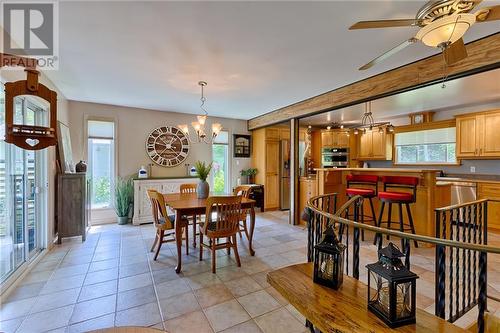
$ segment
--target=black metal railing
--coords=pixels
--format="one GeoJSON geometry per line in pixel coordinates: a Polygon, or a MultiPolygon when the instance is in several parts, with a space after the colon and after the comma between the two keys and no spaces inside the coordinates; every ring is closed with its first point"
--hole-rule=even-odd
{"type": "MultiPolygon", "coordinates": [[[[448,319],[450,322],[454,322],[477,305],[479,312],[479,318],[483,317],[487,303],[487,252],[456,248],[436,245],[436,297],[435,314],[440,317],[448,319]]],[[[436,209],[436,238],[447,239],[470,244],[487,244],[487,215],[488,201],[482,200],[469,203],[436,209]]]]}
{"type": "MultiPolygon", "coordinates": [[[[308,243],[307,260],[312,263],[314,256],[314,246],[321,241],[322,234],[328,225],[332,225],[335,229],[341,242],[347,246],[346,261],[346,274],[359,280],[360,246],[360,231],[371,231],[377,234],[396,237],[404,241],[405,264],[410,268],[411,249],[410,242],[417,241],[435,245],[436,263],[435,282],[435,311],[436,315],[451,322],[455,321],[477,305],[478,311],[477,325],[479,333],[484,333],[484,314],[486,310],[487,291],[487,253],[500,254],[500,248],[487,245],[487,205],[490,200],[484,199],[465,204],[436,209],[436,237],[432,237],[382,228],[366,224],[360,223],[360,217],[363,211],[363,198],[359,196],[354,197],[337,209],[339,196],[335,193],[313,197],[307,204],[308,214],[308,243]],[[446,305],[448,305],[448,314],[445,313],[446,305]],[[352,230],[352,237],[349,236],[349,230],[352,230]]],[[[382,246],[383,237],[379,237],[378,248],[382,246]]]]}

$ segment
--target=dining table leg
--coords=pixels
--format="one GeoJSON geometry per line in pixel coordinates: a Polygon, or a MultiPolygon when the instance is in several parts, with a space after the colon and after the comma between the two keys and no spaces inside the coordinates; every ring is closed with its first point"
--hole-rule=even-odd
{"type": "MultiPolygon", "coordinates": [[[[181,250],[182,240],[182,228],[183,226],[181,222],[182,220],[182,216],[180,210],[176,210],[175,229],[175,237],[177,252],[177,265],[175,269],[176,273],[180,273],[182,264],[181,261],[182,254],[181,250]]],[[[186,228],[188,227],[187,225],[186,228]]]]}
{"type": "Polygon", "coordinates": [[[255,255],[255,251],[253,250],[252,243],[255,225],[255,210],[254,205],[252,205],[250,211],[250,222],[249,241],[249,249],[251,256],[254,256],[255,255]]]}

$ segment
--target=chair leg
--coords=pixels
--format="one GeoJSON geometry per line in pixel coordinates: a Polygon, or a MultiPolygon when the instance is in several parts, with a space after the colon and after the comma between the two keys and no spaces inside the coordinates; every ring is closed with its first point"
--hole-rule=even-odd
{"type": "Polygon", "coordinates": [[[159,254],[162,244],[163,244],[164,230],[161,230],[160,233],[158,241],[158,245],[154,258],[154,260],[156,260],[159,254]]]}
{"type": "MultiPolygon", "coordinates": [[[[406,207],[407,213],[410,226],[411,232],[414,234],[416,234],[415,229],[413,222],[413,221],[409,204],[407,202],[406,207]]],[[[418,248],[418,242],[415,240],[414,242],[415,248],[418,248]]]]}
{"type": "Polygon", "coordinates": [[[238,233],[240,237],[240,239],[242,239],[242,235],[240,227],[240,225],[238,222],[238,233]]]}
{"type": "Polygon", "coordinates": [[[233,237],[232,235],[233,241],[232,245],[234,249],[234,253],[238,268],[239,267],[241,267],[241,264],[239,255],[237,247],[237,238],[235,234],[233,237]]]}
{"type": "Polygon", "coordinates": [[[188,232],[189,226],[190,225],[186,224],[185,229],[186,246],[186,255],[189,255],[189,247],[188,232]]]}
{"type": "MultiPolygon", "coordinates": [[[[402,203],[398,203],[399,212],[400,226],[400,231],[403,232],[404,232],[404,223],[402,207],[402,203]]],[[[404,251],[405,247],[405,241],[407,241],[403,238],[401,238],[401,251],[404,251]]]]}
{"type": "MultiPolygon", "coordinates": [[[[388,206],[388,214],[387,229],[391,230],[392,208],[392,203],[390,202],[388,206]]],[[[387,240],[390,240],[390,236],[388,234],[386,237],[387,240]]]]}
{"type": "Polygon", "coordinates": [[[216,272],[216,243],[214,240],[211,245],[211,253],[212,259],[211,257],[212,263],[212,273],[215,274],[216,272]]]}
{"type": "MultiPolygon", "coordinates": [[[[361,219],[361,223],[363,224],[365,223],[364,218],[364,199],[362,205],[361,203],[360,211],[361,217],[360,215],[361,219]]],[[[362,229],[361,232],[361,240],[363,241],[365,240],[364,233],[364,229],[362,229]]]]}
{"type": "Polygon", "coordinates": [[[150,252],[153,252],[156,245],[158,241],[159,236],[159,232],[157,229],[154,242],[150,250],[150,252]]]}
{"type": "Polygon", "coordinates": [[[377,224],[377,220],[375,211],[372,198],[370,197],[369,199],[370,207],[372,215],[372,220],[374,225],[376,226],[377,224]]]}
{"type": "MultiPolygon", "coordinates": [[[[380,228],[382,220],[383,216],[383,212],[385,207],[385,203],[386,202],[382,201],[382,205],[380,210],[378,222],[377,220],[376,224],[378,228],[379,226],[380,228]]],[[[376,245],[377,245],[377,241],[379,241],[381,245],[382,241],[382,234],[378,233],[375,236],[373,244],[376,245]]]]}
{"type": "Polygon", "coordinates": [[[243,223],[244,231],[248,241],[249,238],[249,235],[247,225],[246,219],[242,221],[243,223]]]}
{"type": "MultiPolygon", "coordinates": [[[[230,255],[231,253],[231,246],[227,246],[227,255],[230,255]]],[[[227,237],[226,240],[229,245],[230,243],[230,237],[227,237]]]]}
{"type": "Polygon", "coordinates": [[[199,261],[202,261],[203,259],[203,235],[201,231],[200,230],[199,237],[199,251],[200,249],[199,261]]]}
{"type": "Polygon", "coordinates": [[[196,228],[197,216],[195,215],[193,215],[193,225],[192,223],[193,227],[193,247],[196,248],[196,228]]]}

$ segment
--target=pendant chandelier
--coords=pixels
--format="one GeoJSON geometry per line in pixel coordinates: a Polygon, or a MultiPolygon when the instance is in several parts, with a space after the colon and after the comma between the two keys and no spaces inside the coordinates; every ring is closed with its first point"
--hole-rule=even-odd
{"type": "Polygon", "coordinates": [[[369,101],[365,103],[365,110],[364,114],[362,118],[362,127],[366,128],[367,126],[371,131],[373,128],[374,124],[374,120],[372,115],[371,106],[371,101],[369,101]]]}
{"type": "Polygon", "coordinates": [[[205,128],[205,124],[209,113],[205,110],[204,105],[206,101],[204,94],[204,87],[207,86],[207,82],[203,81],[199,81],[198,84],[201,88],[201,96],[200,100],[201,102],[200,109],[202,110],[203,114],[197,116],[197,120],[191,123],[196,135],[196,139],[192,139],[190,134],[188,125],[184,124],[178,126],[181,131],[185,133],[185,134],[191,142],[205,143],[207,144],[212,143],[217,136],[222,130],[222,125],[219,123],[212,123],[212,132],[210,136],[206,134],[205,128]]]}

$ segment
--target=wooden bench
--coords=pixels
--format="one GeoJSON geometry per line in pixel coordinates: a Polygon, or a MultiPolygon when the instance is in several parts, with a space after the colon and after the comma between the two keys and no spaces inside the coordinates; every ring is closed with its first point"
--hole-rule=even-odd
{"type": "Polygon", "coordinates": [[[416,316],[416,324],[404,326],[396,329],[391,329],[367,309],[367,285],[349,276],[344,276],[343,284],[339,290],[335,290],[313,283],[313,263],[306,263],[290,266],[268,273],[267,280],[282,296],[313,324],[315,328],[325,333],[330,332],[334,333],[387,332],[422,333],[426,332],[433,333],[441,332],[446,333],[462,333],[467,331],[421,309],[417,309],[416,316]]]}

